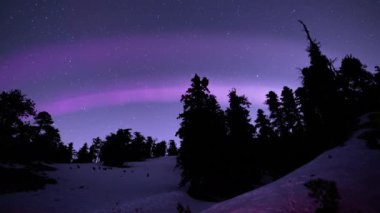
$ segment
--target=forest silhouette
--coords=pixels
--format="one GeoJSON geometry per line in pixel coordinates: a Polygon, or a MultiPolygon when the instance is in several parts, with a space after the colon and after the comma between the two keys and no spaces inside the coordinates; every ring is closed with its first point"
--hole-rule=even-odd
{"type": "Polygon", "coordinates": [[[183,111],[179,116],[181,123],[177,135],[181,140],[178,159],[178,165],[182,170],[182,178],[181,185],[188,185],[188,193],[195,198],[213,201],[218,201],[230,198],[265,184],[268,178],[275,180],[285,175],[314,158],[324,151],[343,144],[354,126],[358,116],[368,112],[380,110],[380,69],[376,66],[374,74],[366,70],[366,66],[362,64],[360,60],[350,55],[344,57],[339,68],[335,68],[332,62],[321,52],[319,43],[311,37],[309,30],[303,22],[299,21],[303,28],[309,44],[307,50],[311,64],[301,70],[302,86],[294,90],[288,87],[284,86],[280,96],[273,91],[267,93],[265,103],[268,107],[269,116],[261,109],[257,110],[255,124],[251,124],[249,109],[250,103],[244,95],[238,95],[236,90],[232,89],[229,94],[229,106],[224,112],[208,89],[209,79],[195,75],[191,81],[191,86],[182,97],[183,111]]]}
{"type": "MultiPolygon", "coordinates": [[[[101,163],[108,166],[125,166],[128,161],[139,161],[154,157],[169,155],[177,155],[177,165],[181,170],[181,179],[180,186],[188,186],[188,193],[195,198],[214,201],[224,200],[253,189],[268,182],[279,178],[308,162],[324,151],[343,144],[344,140],[355,124],[358,116],[368,112],[380,110],[380,67],[375,67],[375,73],[370,73],[360,60],[350,55],[344,56],[338,69],[321,51],[319,43],[313,38],[305,24],[300,21],[307,38],[310,64],[301,70],[302,86],[293,90],[285,85],[279,95],[272,91],[267,92],[265,103],[268,107],[268,115],[264,109],[257,109],[256,119],[252,122],[249,108],[251,104],[246,96],[239,94],[235,88],[228,93],[229,107],[224,111],[208,88],[210,82],[207,78],[196,75],[191,79],[191,85],[182,96],[183,112],[179,114],[180,126],[176,134],[181,139],[179,150],[173,140],[158,142],[154,139],[128,129],[120,129],[106,136],[104,140],[98,137],[93,139],[91,145],[86,143],[76,152],[72,143],[64,144],[49,112],[37,112],[34,103],[19,90],[3,91],[0,95],[0,162],[29,164],[36,161],[50,163],[101,163]]],[[[0,176],[6,174],[6,170],[2,167],[0,176]]]]}

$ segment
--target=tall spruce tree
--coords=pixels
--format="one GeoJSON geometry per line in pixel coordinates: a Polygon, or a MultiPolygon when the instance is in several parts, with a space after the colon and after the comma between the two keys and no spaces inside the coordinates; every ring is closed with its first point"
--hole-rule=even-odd
{"type": "Polygon", "coordinates": [[[91,157],[91,161],[97,163],[98,163],[100,159],[99,158],[101,146],[102,146],[103,142],[98,136],[97,138],[93,138],[92,143],[89,149],[89,153],[91,157]]]}
{"type": "Polygon", "coordinates": [[[133,137],[130,144],[128,145],[127,149],[128,151],[127,156],[127,160],[130,161],[140,161],[146,158],[144,158],[145,152],[144,154],[145,142],[145,137],[139,132],[134,132],[133,135],[133,137]]]}
{"type": "Polygon", "coordinates": [[[245,96],[237,96],[236,89],[232,89],[229,94],[229,107],[226,111],[226,118],[228,131],[228,135],[231,141],[234,141],[234,143],[244,146],[252,142],[253,136],[255,132],[254,127],[250,122],[251,120],[249,114],[249,108],[251,104],[245,96]]]}
{"type": "Polygon", "coordinates": [[[262,109],[258,109],[257,112],[257,114],[255,122],[256,125],[255,125],[257,133],[256,133],[258,141],[261,143],[267,142],[266,143],[273,141],[274,137],[275,139],[275,135],[274,131],[271,126],[269,120],[262,109]]]}
{"type": "Polygon", "coordinates": [[[66,150],[64,160],[65,158],[64,162],[69,163],[71,163],[73,159],[74,153],[75,152],[74,149],[73,144],[71,141],[68,145],[66,150]]]}
{"type": "Polygon", "coordinates": [[[254,152],[256,154],[257,170],[259,170],[261,174],[269,174],[273,177],[275,174],[274,167],[278,161],[278,157],[276,154],[278,150],[278,143],[275,143],[278,138],[271,125],[269,120],[262,109],[258,109],[256,118],[255,123],[257,134],[257,152],[255,149],[254,152]]]}
{"type": "Polygon", "coordinates": [[[270,116],[269,116],[271,123],[271,125],[273,129],[279,137],[284,136],[282,135],[286,134],[284,125],[283,114],[281,106],[281,104],[279,101],[278,96],[275,92],[271,91],[266,95],[267,99],[265,103],[269,106],[268,107],[270,112],[270,116]]]}
{"type": "Polygon", "coordinates": [[[66,146],[64,143],[60,142],[56,151],[55,156],[53,160],[54,162],[59,163],[70,163],[72,159],[72,155],[69,155],[69,146],[66,146]]]}
{"type": "Polygon", "coordinates": [[[104,165],[113,166],[123,166],[124,162],[128,161],[127,160],[127,147],[131,142],[132,138],[131,129],[120,129],[115,133],[111,133],[110,135],[106,136],[104,143],[101,147],[100,152],[100,157],[101,163],[102,161],[104,165]]]}
{"type": "Polygon", "coordinates": [[[297,105],[297,107],[299,114],[302,126],[304,127],[303,129],[308,132],[313,129],[317,129],[313,126],[319,126],[317,118],[313,112],[313,108],[310,101],[308,101],[307,95],[304,88],[300,87],[296,89],[295,94],[295,98],[297,105]]]}
{"type": "Polygon", "coordinates": [[[315,40],[311,38],[309,30],[303,22],[299,21],[303,27],[310,45],[307,50],[309,54],[310,64],[309,66],[302,69],[302,78],[304,97],[303,101],[304,106],[309,108],[303,112],[307,118],[306,122],[314,122],[306,124],[313,129],[309,129],[310,137],[315,139],[329,135],[330,140],[318,140],[320,141],[316,146],[317,152],[330,148],[337,145],[337,142],[339,142],[345,128],[341,122],[343,120],[342,105],[342,99],[340,95],[339,97],[336,79],[336,72],[330,61],[320,50],[320,46],[315,40]]]}
{"type": "Polygon", "coordinates": [[[22,94],[20,90],[12,90],[8,92],[4,91],[0,93],[0,160],[11,161],[24,161],[27,157],[24,155],[28,155],[31,150],[29,149],[30,141],[31,125],[26,121],[35,115],[35,105],[33,101],[22,94]]]}
{"type": "Polygon", "coordinates": [[[167,150],[169,156],[174,156],[178,155],[178,149],[174,140],[170,140],[169,142],[169,146],[167,150]]]}
{"type": "Polygon", "coordinates": [[[293,92],[293,90],[285,86],[281,93],[281,106],[285,130],[286,134],[284,134],[281,140],[285,143],[280,144],[279,150],[281,150],[277,155],[279,159],[277,163],[278,166],[277,169],[280,175],[285,174],[293,170],[304,163],[305,155],[305,142],[303,137],[304,135],[304,128],[302,116],[301,111],[301,107],[298,101],[293,92]]]}
{"type": "Polygon", "coordinates": [[[293,134],[297,132],[302,131],[302,125],[301,116],[298,109],[295,97],[294,98],[293,90],[288,87],[284,86],[282,91],[280,101],[281,99],[281,105],[282,113],[284,124],[285,132],[289,135],[293,134]]]}
{"type": "Polygon", "coordinates": [[[229,148],[229,162],[226,166],[229,171],[230,183],[224,187],[229,187],[229,192],[231,196],[239,194],[251,189],[254,183],[259,178],[256,171],[255,172],[256,166],[253,151],[253,138],[255,131],[254,126],[249,122],[251,121],[249,113],[250,102],[248,101],[247,97],[237,95],[236,90],[232,89],[229,94],[229,106],[226,110],[226,120],[228,132],[229,148]]]}
{"type": "Polygon", "coordinates": [[[345,117],[349,119],[354,119],[361,114],[370,110],[371,106],[372,97],[370,97],[370,91],[375,83],[374,81],[374,77],[371,73],[366,70],[366,66],[362,64],[360,60],[356,58],[351,55],[347,55],[341,62],[341,66],[338,73],[339,91],[343,97],[344,105],[345,117]]]}
{"type": "Polygon", "coordinates": [[[151,158],[152,156],[152,150],[155,143],[156,143],[154,139],[150,136],[149,135],[146,139],[144,149],[144,157],[147,158],[151,158]]]}
{"type": "Polygon", "coordinates": [[[89,153],[89,148],[87,144],[88,143],[84,143],[84,144],[79,150],[77,154],[77,158],[76,162],[79,163],[88,163],[92,162],[92,157],[90,151],[89,153]]]}
{"type": "Polygon", "coordinates": [[[152,148],[152,152],[154,157],[161,157],[166,155],[167,147],[166,141],[162,141],[158,143],[155,143],[152,148]]]}
{"type": "Polygon", "coordinates": [[[184,185],[189,182],[189,194],[194,197],[212,200],[216,200],[222,196],[224,183],[223,176],[225,172],[223,168],[224,154],[226,147],[226,133],[224,112],[221,109],[214,95],[211,94],[208,88],[209,83],[207,78],[201,78],[196,74],[192,80],[191,86],[181,98],[183,105],[183,111],[178,117],[181,121],[180,128],[176,134],[181,140],[181,147],[179,151],[178,161],[178,165],[182,170],[181,177],[182,177],[180,185],[184,185]]]}
{"type": "Polygon", "coordinates": [[[59,130],[53,126],[54,122],[51,116],[48,112],[43,111],[38,113],[34,118],[35,122],[36,135],[35,135],[33,143],[35,158],[37,160],[47,161],[52,162],[56,157],[57,152],[59,148],[59,144],[62,142],[60,137],[59,130]]]}

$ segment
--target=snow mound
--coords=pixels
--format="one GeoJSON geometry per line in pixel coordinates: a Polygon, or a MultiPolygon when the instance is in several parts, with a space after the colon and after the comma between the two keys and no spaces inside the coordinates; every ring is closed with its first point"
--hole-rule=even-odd
{"type": "Polygon", "coordinates": [[[177,186],[180,180],[180,171],[175,168],[176,162],[176,157],[163,157],[139,162],[133,162],[129,163],[130,168],[114,168],[102,166],[95,164],[52,164],[58,170],[46,172],[48,176],[56,179],[58,184],[52,185],[48,185],[45,189],[33,192],[24,192],[0,195],[0,212],[113,212],[177,212],[176,207],[179,201],[184,207],[189,206],[194,212],[198,212],[214,204],[195,200],[191,198],[181,189],[177,186]]]}
{"type": "Polygon", "coordinates": [[[231,212],[235,213],[244,212],[266,213],[301,212],[314,212],[317,207],[312,198],[308,196],[309,190],[303,185],[310,180],[318,178],[336,182],[341,199],[339,203],[340,212],[360,212],[373,213],[380,212],[380,150],[369,149],[363,139],[360,139],[360,135],[370,129],[367,124],[370,122],[370,117],[380,117],[380,116],[361,116],[360,125],[368,129],[361,129],[355,132],[350,140],[347,141],[345,146],[336,148],[325,152],[314,160],[305,165],[288,175],[272,183],[224,202],[219,203],[203,211],[203,213],[226,212],[231,212]]]}

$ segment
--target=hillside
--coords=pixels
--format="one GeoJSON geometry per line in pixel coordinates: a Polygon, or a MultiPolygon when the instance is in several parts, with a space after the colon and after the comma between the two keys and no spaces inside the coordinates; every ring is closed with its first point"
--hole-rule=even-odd
{"type": "Polygon", "coordinates": [[[57,179],[57,184],[47,185],[45,189],[32,192],[25,192],[0,195],[0,212],[169,212],[177,212],[176,207],[178,203],[189,207],[193,213],[203,211],[204,213],[223,212],[314,212],[316,205],[308,195],[309,191],[304,185],[307,181],[319,178],[336,182],[341,199],[339,203],[341,212],[379,212],[380,208],[380,172],[378,168],[380,164],[380,149],[369,149],[362,135],[372,129],[380,130],[380,114],[371,114],[362,117],[358,128],[344,146],[327,151],[312,161],[286,176],[272,183],[219,204],[194,200],[186,194],[185,189],[178,188],[177,184],[180,178],[180,171],[175,168],[175,157],[165,157],[153,159],[142,162],[131,162],[128,168],[112,168],[91,164],[56,164],[50,165],[58,169],[54,171],[47,171],[47,176],[57,179]]]}
{"type": "Polygon", "coordinates": [[[341,198],[340,203],[340,212],[359,212],[374,213],[380,211],[380,171],[379,167],[380,163],[380,149],[369,149],[361,136],[365,132],[373,129],[380,130],[380,118],[379,114],[371,114],[361,117],[360,127],[347,142],[345,146],[336,148],[328,151],[322,154],[314,160],[305,165],[288,175],[272,183],[224,202],[219,203],[204,211],[202,213],[227,212],[232,212],[236,213],[241,212],[269,213],[282,212],[313,212],[317,207],[312,198],[308,196],[309,190],[303,185],[307,182],[312,179],[320,178],[331,181],[335,181],[341,198]]]}

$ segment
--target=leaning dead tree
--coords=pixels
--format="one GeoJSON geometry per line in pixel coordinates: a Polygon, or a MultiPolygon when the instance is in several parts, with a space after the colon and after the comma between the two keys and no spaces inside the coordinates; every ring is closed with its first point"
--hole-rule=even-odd
{"type": "Polygon", "coordinates": [[[316,46],[317,44],[314,39],[311,38],[309,30],[304,22],[300,20],[297,21],[302,24],[303,28],[304,32],[305,31],[308,41],[309,39],[310,44],[313,44],[313,42],[316,46]]]}
{"type": "Polygon", "coordinates": [[[309,43],[308,51],[311,57],[313,63],[314,60],[313,59],[312,55],[315,56],[325,57],[327,61],[327,65],[331,70],[335,70],[335,67],[334,69],[333,64],[336,59],[330,60],[332,59],[327,59],[327,57],[323,55],[322,54],[320,50],[320,46],[318,42],[314,39],[313,40],[308,29],[306,25],[302,20],[298,20],[298,22],[302,25],[310,44],[309,43]]]}

